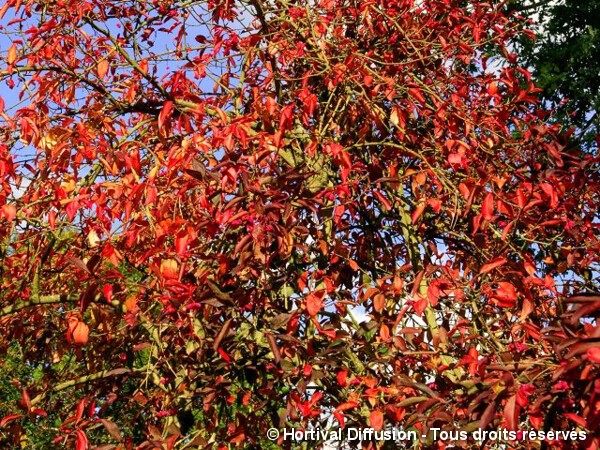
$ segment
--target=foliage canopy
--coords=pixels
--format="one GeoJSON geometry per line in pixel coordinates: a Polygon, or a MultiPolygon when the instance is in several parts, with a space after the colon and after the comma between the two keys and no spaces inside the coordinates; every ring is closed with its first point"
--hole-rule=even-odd
{"type": "MultiPolygon", "coordinates": [[[[3,440],[35,448],[30,423],[42,423],[55,442],[78,448],[150,448],[268,447],[264,432],[270,427],[399,425],[426,434],[428,429],[521,428],[586,430],[586,441],[552,443],[557,448],[597,448],[600,425],[598,251],[598,160],[566,145],[557,125],[549,125],[528,72],[517,65],[509,44],[522,34],[522,25],[494,6],[477,1],[349,0],[288,1],[176,0],[30,1],[8,0],[0,10],[4,34],[13,42],[1,56],[0,79],[20,96],[21,103],[4,102],[0,135],[1,349],[18,353],[37,376],[20,375],[21,399],[0,423],[3,440]]],[[[444,448],[430,438],[412,444],[416,448],[444,448]]],[[[457,442],[464,448],[480,448],[474,442],[457,442]]],[[[528,442],[516,442],[514,448],[530,448],[528,442]]]]}

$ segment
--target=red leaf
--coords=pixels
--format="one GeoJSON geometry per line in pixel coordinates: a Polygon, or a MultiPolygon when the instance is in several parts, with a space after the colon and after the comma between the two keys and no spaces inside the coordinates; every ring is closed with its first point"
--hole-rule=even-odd
{"type": "Polygon", "coordinates": [[[36,408],[31,411],[31,413],[36,415],[46,417],[48,416],[48,413],[44,410],[40,408],[36,408]]]}
{"type": "Polygon", "coordinates": [[[469,187],[464,183],[460,183],[458,187],[459,190],[465,199],[466,200],[468,200],[471,194],[471,191],[469,187]]]}
{"type": "Polygon", "coordinates": [[[79,401],[79,402],[76,409],[75,420],[75,422],[78,422],[83,416],[86,404],[86,399],[84,398],[79,401]]]}
{"type": "Polygon", "coordinates": [[[501,238],[504,243],[515,224],[515,221],[512,221],[505,226],[502,233],[502,237],[501,238]]]}
{"type": "Polygon", "coordinates": [[[29,412],[31,409],[31,402],[30,397],[27,391],[23,389],[22,391],[22,395],[20,405],[29,412]]]}
{"type": "Polygon", "coordinates": [[[541,186],[542,190],[550,197],[550,206],[551,208],[555,208],[558,206],[559,202],[558,195],[556,191],[552,185],[548,183],[542,183],[541,186]]]}
{"type": "Polygon", "coordinates": [[[105,299],[107,303],[110,303],[112,301],[113,295],[113,287],[111,284],[107,284],[103,286],[103,294],[105,299]]]}
{"type": "Polygon", "coordinates": [[[496,402],[492,400],[487,406],[480,418],[479,421],[478,425],[480,429],[486,429],[489,424],[493,419],[495,415],[496,409],[496,402]]]}
{"type": "Polygon", "coordinates": [[[517,298],[517,292],[514,286],[508,282],[498,282],[496,283],[488,283],[483,290],[490,298],[491,303],[495,304],[496,306],[509,308],[515,305],[517,298]]]}
{"type": "Polygon", "coordinates": [[[334,411],[333,414],[334,418],[338,421],[340,427],[343,428],[345,427],[345,417],[343,413],[344,412],[334,411]]]}
{"type": "Polygon", "coordinates": [[[345,387],[347,384],[347,378],[348,374],[347,370],[340,370],[337,374],[336,378],[339,386],[341,387],[345,387]]]}
{"type": "Polygon", "coordinates": [[[78,210],[80,205],[79,206],[79,201],[75,200],[68,203],[65,209],[66,210],[67,218],[71,221],[73,221],[78,210]]]}
{"type": "Polygon", "coordinates": [[[166,122],[170,119],[174,108],[174,105],[172,101],[168,100],[163,104],[163,107],[158,117],[158,126],[159,130],[164,130],[164,126],[166,122]]]}
{"type": "Polygon", "coordinates": [[[307,364],[305,364],[303,368],[303,375],[306,377],[310,377],[311,374],[313,369],[311,365],[307,364]]]}
{"type": "Polygon", "coordinates": [[[54,230],[56,226],[56,212],[52,210],[48,213],[48,222],[51,229],[52,230],[54,230]]]}
{"type": "Polygon", "coordinates": [[[523,302],[521,312],[519,318],[521,322],[525,321],[528,316],[534,311],[534,304],[533,302],[530,298],[526,297],[523,300],[523,302]]]}
{"type": "Polygon", "coordinates": [[[231,363],[232,359],[222,348],[218,348],[218,352],[223,359],[228,363],[231,363]]]}
{"type": "Polygon", "coordinates": [[[294,108],[294,104],[290,104],[285,107],[281,111],[279,127],[282,132],[283,132],[288,129],[292,122],[292,116],[294,108]]]}
{"type": "Polygon", "coordinates": [[[529,402],[529,397],[535,393],[535,388],[533,384],[525,384],[520,386],[519,390],[516,395],[516,400],[518,405],[523,408],[526,408],[529,402]]]}
{"type": "Polygon", "coordinates": [[[22,417],[22,415],[20,414],[13,414],[3,417],[0,421],[0,428],[4,427],[7,424],[17,419],[22,417]]]}
{"type": "Polygon", "coordinates": [[[587,428],[587,424],[585,419],[576,414],[572,413],[563,413],[563,416],[582,427],[583,428],[587,428]]]}
{"type": "Polygon", "coordinates": [[[182,256],[186,253],[188,244],[188,236],[189,235],[185,234],[184,235],[176,238],[175,241],[175,248],[178,255],[182,256]]]}
{"type": "Polygon", "coordinates": [[[87,450],[88,448],[88,441],[87,437],[84,432],[85,431],[79,430],[77,430],[76,435],[77,433],[76,446],[76,450],[87,450]]]}

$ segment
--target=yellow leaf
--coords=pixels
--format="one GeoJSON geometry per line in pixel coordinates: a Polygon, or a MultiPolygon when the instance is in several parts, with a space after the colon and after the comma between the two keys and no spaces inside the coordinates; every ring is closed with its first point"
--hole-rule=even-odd
{"type": "Polygon", "coordinates": [[[391,113],[390,116],[390,120],[393,125],[397,127],[398,126],[400,122],[399,121],[398,113],[396,108],[393,108],[391,113]]]}
{"type": "Polygon", "coordinates": [[[15,44],[13,44],[9,49],[7,55],[7,62],[10,66],[11,65],[16,61],[17,57],[17,49],[15,44]]]}
{"type": "Polygon", "coordinates": [[[89,246],[93,248],[97,246],[100,240],[96,231],[95,230],[91,230],[88,234],[87,238],[89,246]]]}

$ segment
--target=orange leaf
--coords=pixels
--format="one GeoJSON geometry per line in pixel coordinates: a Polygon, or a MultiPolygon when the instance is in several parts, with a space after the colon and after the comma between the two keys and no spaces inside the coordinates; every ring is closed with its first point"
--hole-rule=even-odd
{"type": "Polygon", "coordinates": [[[324,303],[322,296],[317,295],[312,293],[307,296],[306,301],[306,306],[308,314],[313,317],[317,315],[322,308],[324,303]]]}
{"type": "Polygon", "coordinates": [[[375,295],[373,299],[373,305],[376,312],[380,312],[384,309],[386,301],[384,295],[380,293],[380,294],[375,295]]]}
{"type": "Polygon", "coordinates": [[[497,258],[486,264],[481,267],[479,274],[484,274],[489,272],[495,269],[496,268],[501,266],[507,262],[506,258],[502,257],[498,258],[497,258]]]}
{"type": "Polygon", "coordinates": [[[470,188],[464,183],[460,183],[458,187],[459,190],[465,199],[468,200],[470,196],[471,192],[470,188]]]}
{"type": "Polygon", "coordinates": [[[390,331],[388,326],[384,324],[382,324],[380,328],[380,336],[383,341],[386,342],[390,339],[390,331]]]}
{"type": "Polygon", "coordinates": [[[73,331],[73,342],[78,345],[83,346],[87,344],[89,337],[89,327],[85,323],[80,321],[77,325],[73,331]]]}
{"type": "Polygon", "coordinates": [[[516,402],[516,395],[512,395],[507,401],[505,405],[503,415],[505,422],[505,428],[509,430],[516,430],[518,425],[519,408],[516,402]]]}
{"type": "Polygon", "coordinates": [[[378,410],[376,410],[371,412],[369,421],[371,426],[374,430],[378,431],[383,429],[383,421],[384,417],[382,412],[378,410]]]}
{"type": "Polygon", "coordinates": [[[493,195],[492,193],[488,193],[485,198],[482,204],[482,215],[485,220],[492,220],[494,216],[494,202],[493,195]]]}
{"type": "Polygon", "coordinates": [[[126,312],[129,312],[134,311],[137,307],[137,298],[134,296],[129,296],[125,301],[125,306],[126,312]]]}
{"type": "Polygon", "coordinates": [[[2,214],[6,219],[6,220],[10,222],[14,220],[16,216],[16,208],[14,205],[10,204],[11,205],[7,204],[2,206],[2,214]]]}
{"type": "Polygon", "coordinates": [[[524,322],[529,315],[534,311],[534,305],[533,301],[529,298],[525,297],[523,300],[522,308],[521,313],[518,319],[522,322],[524,322]]]}
{"type": "Polygon", "coordinates": [[[11,3],[7,2],[5,2],[5,3],[0,9],[0,20],[2,19],[10,7],[12,7],[11,3]]]}
{"type": "Polygon", "coordinates": [[[98,78],[103,78],[105,77],[107,73],[109,68],[109,64],[108,60],[104,59],[98,63],[96,69],[98,78]]]}
{"type": "Polygon", "coordinates": [[[334,410],[339,411],[344,411],[355,408],[359,406],[359,403],[356,401],[349,401],[341,404],[334,410]]]}
{"type": "Polygon", "coordinates": [[[412,214],[411,217],[411,221],[413,224],[417,221],[424,211],[426,206],[426,203],[420,203],[412,214]]]}
{"type": "Polygon", "coordinates": [[[600,347],[592,347],[594,348],[589,348],[586,353],[588,360],[595,363],[600,363],[600,347]]]}
{"type": "Polygon", "coordinates": [[[166,280],[173,279],[177,279],[179,270],[177,261],[173,259],[166,259],[161,261],[160,270],[162,277],[166,280]]]}
{"type": "Polygon", "coordinates": [[[408,90],[410,95],[418,101],[423,104],[427,103],[426,102],[425,98],[420,90],[416,88],[411,88],[408,90]]]}

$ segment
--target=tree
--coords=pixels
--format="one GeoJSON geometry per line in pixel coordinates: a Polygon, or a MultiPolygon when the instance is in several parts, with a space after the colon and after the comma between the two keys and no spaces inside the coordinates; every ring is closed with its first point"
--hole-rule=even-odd
{"type": "MultiPolygon", "coordinates": [[[[597,448],[599,443],[598,344],[598,160],[566,145],[557,125],[550,125],[528,72],[514,64],[510,46],[523,26],[494,7],[480,2],[319,0],[308,4],[293,1],[157,0],[50,2],[9,0],[2,9],[3,31],[12,43],[4,54],[0,77],[22,102],[4,107],[0,152],[2,349],[17,341],[25,364],[41,368],[40,375],[23,380],[20,401],[0,423],[7,439],[36,446],[29,426],[52,412],[55,443],[77,448],[139,448],[270,447],[265,434],[270,427],[399,426],[426,435],[430,429],[578,429],[586,439],[553,441],[553,448],[597,448]],[[489,49],[503,57],[492,62],[489,49]]],[[[431,434],[408,444],[422,448],[444,448],[431,434]]],[[[514,448],[531,448],[531,442],[518,441],[514,448]]],[[[277,445],[295,447],[281,436],[277,445]]],[[[471,439],[458,446],[474,448],[471,439]]]]}
{"type": "Polygon", "coordinates": [[[566,127],[574,127],[578,130],[574,137],[576,144],[583,143],[591,149],[597,148],[596,139],[599,121],[597,112],[600,104],[600,67],[597,63],[600,59],[600,4],[597,0],[579,1],[567,0],[535,2],[519,1],[509,2],[509,6],[532,20],[538,35],[536,40],[522,39],[519,54],[524,64],[532,68],[532,74],[538,86],[543,89],[542,98],[555,108],[557,120],[566,127]]]}

